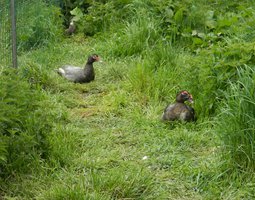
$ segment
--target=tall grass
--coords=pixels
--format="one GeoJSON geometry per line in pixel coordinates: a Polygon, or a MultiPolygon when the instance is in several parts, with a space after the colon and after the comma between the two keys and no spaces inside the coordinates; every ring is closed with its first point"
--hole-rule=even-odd
{"type": "MultiPolygon", "coordinates": [[[[187,5],[180,2],[165,2],[162,4],[157,1],[133,1],[128,7],[131,13],[124,22],[124,26],[115,25],[120,29],[113,29],[115,32],[106,32],[101,34],[100,41],[97,45],[98,49],[110,57],[118,58],[133,57],[137,57],[139,60],[133,63],[134,68],[130,72],[130,82],[134,91],[141,91],[147,100],[153,98],[155,102],[168,99],[171,94],[183,89],[189,90],[197,100],[196,109],[201,118],[209,118],[214,115],[219,101],[223,98],[222,93],[226,88],[226,79],[236,77],[235,66],[249,62],[249,56],[245,53],[240,54],[234,49],[232,55],[230,55],[232,51],[227,49],[234,47],[231,43],[228,44],[219,33],[224,28],[228,27],[229,21],[220,21],[225,18],[225,13],[220,13],[219,20],[216,16],[217,12],[209,6],[214,3],[212,2],[207,5],[204,1],[189,2],[187,5]],[[229,45],[232,47],[225,47],[229,45]],[[240,64],[240,57],[242,57],[240,64]]],[[[235,20],[235,27],[240,27],[240,22],[235,20]]],[[[247,25],[243,25],[242,29],[246,29],[247,25]]],[[[227,35],[227,38],[235,36],[231,36],[227,35]]],[[[227,16],[232,13],[226,13],[227,16]]]]}
{"type": "Polygon", "coordinates": [[[222,140],[223,144],[223,156],[229,163],[228,167],[235,171],[235,170],[240,171],[248,169],[250,171],[254,171],[255,163],[255,119],[254,115],[255,111],[255,71],[253,67],[246,66],[238,69],[238,78],[237,82],[231,82],[227,93],[226,94],[226,100],[217,119],[217,130],[218,134],[222,140]]]}
{"type": "Polygon", "coordinates": [[[157,45],[153,49],[149,50],[149,48],[144,52],[145,56],[144,56],[143,60],[138,60],[138,62],[134,64],[134,67],[130,71],[128,78],[132,91],[134,91],[139,95],[143,96],[147,98],[147,102],[154,102],[168,100],[170,94],[176,92],[181,87],[175,77],[180,76],[180,71],[178,68],[179,54],[175,53],[179,50],[176,49],[174,50],[171,45],[166,43],[164,44],[158,42],[157,45]]]}

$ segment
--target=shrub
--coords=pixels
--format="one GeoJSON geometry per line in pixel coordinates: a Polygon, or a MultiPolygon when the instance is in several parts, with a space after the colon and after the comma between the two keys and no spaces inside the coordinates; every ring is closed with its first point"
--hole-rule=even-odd
{"type": "Polygon", "coordinates": [[[0,176],[8,176],[11,172],[16,171],[22,173],[29,171],[33,166],[37,166],[41,159],[49,159],[51,150],[49,134],[52,130],[56,121],[63,119],[65,116],[58,110],[57,112],[54,104],[50,102],[47,96],[39,90],[31,89],[30,85],[25,79],[20,77],[17,71],[9,70],[4,70],[0,76],[1,87],[0,90],[0,105],[1,109],[0,114],[0,163],[1,167],[0,176]]]}

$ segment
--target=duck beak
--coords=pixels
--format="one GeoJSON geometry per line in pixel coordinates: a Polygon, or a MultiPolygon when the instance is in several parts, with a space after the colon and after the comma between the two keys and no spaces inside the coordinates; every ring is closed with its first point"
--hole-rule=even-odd
{"type": "Polygon", "coordinates": [[[188,100],[189,102],[193,104],[194,103],[192,95],[191,94],[188,100]]]}
{"type": "Polygon", "coordinates": [[[96,61],[100,63],[104,63],[103,62],[99,56],[97,58],[96,56],[96,61]]]}

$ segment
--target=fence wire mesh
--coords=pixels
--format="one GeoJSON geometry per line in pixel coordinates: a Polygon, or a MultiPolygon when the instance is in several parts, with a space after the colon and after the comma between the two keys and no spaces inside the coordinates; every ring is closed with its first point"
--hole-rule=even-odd
{"type": "Polygon", "coordinates": [[[10,1],[8,0],[0,0],[0,52],[1,50],[0,57],[0,67],[9,66],[11,66],[12,62],[12,58],[11,39],[11,27],[10,8],[10,1]]]}
{"type": "Polygon", "coordinates": [[[0,0],[0,67],[8,67],[13,66],[14,59],[13,54],[13,44],[12,35],[13,31],[12,22],[12,16],[14,15],[16,20],[16,31],[17,37],[15,37],[17,42],[17,52],[20,56],[22,53],[30,51],[31,49],[39,47],[45,45],[54,39],[59,34],[61,30],[56,24],[61,24],[61,10],[60,8],[64,1],[58,0],[23,0],[15,1],[15,12],[13,15],[11,12],[11,0],[0,0]]]}

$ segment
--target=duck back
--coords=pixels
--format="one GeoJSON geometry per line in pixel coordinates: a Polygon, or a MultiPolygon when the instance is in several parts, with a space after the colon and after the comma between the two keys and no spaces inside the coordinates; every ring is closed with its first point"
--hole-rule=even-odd
{"type": "Polygon", "coordinates": [[[95,78],[95,74],[93,66],[93,64],[95,61],[99,61],[99,56],[95,54],[88,58],[88,60],[84,68],[76,67],[77,66],[65,65],[63,66],[57,70],[58,74],[59,74],[68,80],[73,82],[76,83],[87,83],[93,81],[95,78]]]}
{"type": "Polygon", "coordinates": [[[163,120],[172,121],[176,120],[187,121],[194,121],[194,109],[187,105],[183,103],[177,103],[169,105],[165,108],[162,118],[163,120]]]}
{"type": "Polygon", "coordinates": [[[66,78],[68,80],[76,83],[80,83],[89,82],[88,80],[87,82],[87,78],[84,73],[84,69],[83,69],[79,67],[67,65],[65,65],[58,69],[58,73],[62,76],[66,78]]]}

